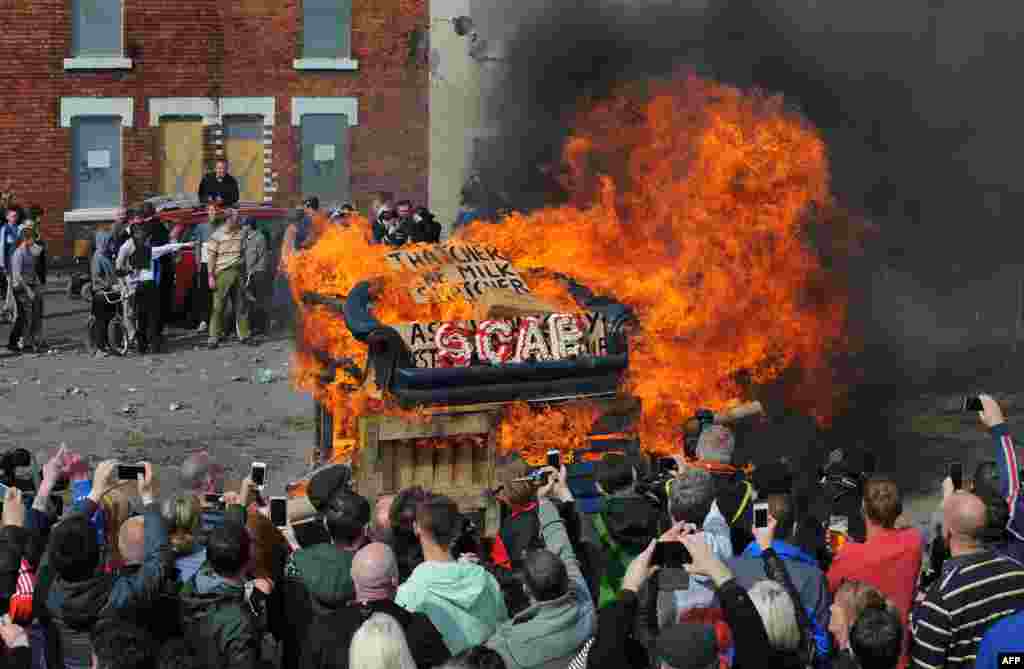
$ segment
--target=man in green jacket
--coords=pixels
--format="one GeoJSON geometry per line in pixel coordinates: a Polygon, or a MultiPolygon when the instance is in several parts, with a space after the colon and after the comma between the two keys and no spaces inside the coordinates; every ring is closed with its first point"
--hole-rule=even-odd
{"type": "Polygon", "coordinates": [[[462,526],[460,513],[456,504],[448,497],[432,494],[418,504],[413,529],[423,549],[424,561],[415,568],[409,578],[399,588],[394,602],[412,613],[425,613],[440,632],[449,651],[454,655],[486,641],[509,616],[499,585],[494,577],[478,564],[454,560],[450,548],[462,526]]]}
{"type": "Polygon", "coordinates": [[[250,539],[245,525],[246,511],[242,504],[230,504],[226,511],[224,524],[211,532],[207,541],[207,561],[182,589],[181,598],[186,637],[194,639],[209,665],[234,669],[255,669],[260,658],[262,635],[266,622],[262,613],[258,613],[246,598],[244,572],[250,560],[250,539]]]}
{"type": "Polygon", "coordinates": [[[538,490],[538,514],[542,535],[546,548],[529,553],[524,564],[524,584],[533,605],[501,625],[485,644],[501,655],[508,669],[525,669],[565,667],[595,632],[595,609],[593,600],[573,550],[563,520],[550,498],[556,497],[563,502],[570,502],[573,498],[567,484],[565,467],[560,472],[548,467],[549,483],[538,490]]]}

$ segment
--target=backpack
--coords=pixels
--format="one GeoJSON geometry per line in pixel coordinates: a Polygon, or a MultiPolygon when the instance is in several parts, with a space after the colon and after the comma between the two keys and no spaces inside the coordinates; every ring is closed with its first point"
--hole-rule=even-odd
{"type": "Polygon", "coordinates": [[[622,547],[612,538],[605,521],[603,513],[596,513],[594,517],[594,525],[602,546],[607,554],[607,558],[602,571],[599,587],[598,609],[615,601],[621,589],[621,584],[629,565],[637,556],[639,552],[634,553],[622,547]]]}

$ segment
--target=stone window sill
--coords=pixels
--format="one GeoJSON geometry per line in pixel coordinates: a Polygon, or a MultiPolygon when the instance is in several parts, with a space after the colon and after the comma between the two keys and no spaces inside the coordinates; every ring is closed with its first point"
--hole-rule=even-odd
{"type": "Polygon", "coordinates": [[[65,58],[63,62],[63,66],[65,70],[129,70],[133,68],[133,63],[132,59],[123,57],[103,56],[96,56],[92,57],[85,57],[65,58]]]}
{"type": "Polygon", "coordinates": [[[113,221],[118,213],[120,208],[93,208],[69,210],[64,212],[64,221],[68,223],[113,221]]]}
{"type": "Polygon", "coordinates": [[[358,70],[359,61],[349,58],[302,58],[293,61],[293,68],[297,70],[323,70],[346,71],[354,71],[358,70]]]}

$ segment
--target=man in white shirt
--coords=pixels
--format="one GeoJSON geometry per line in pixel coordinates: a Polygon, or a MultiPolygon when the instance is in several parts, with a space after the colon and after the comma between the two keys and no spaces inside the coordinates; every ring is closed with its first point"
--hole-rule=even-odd
{"type": "Polygon", "coordinates": [[[127,288],[125,304],[125,323],[130,339],[134,341],[140,353],[148,351],[161,352],[163,345],[160,334],[160,315],[161,297],[159,289],[160,281],[160,257],[192,245],[192,243],[174,243],[157,246],[152,245],[148,228],[144,223],[141,212],[131,211],[128,216],[130,227],[130,237],[120,248],[114,268],[124,279],[127,288]],[[136,319],[144,332],[138,331],[136,319]]]}

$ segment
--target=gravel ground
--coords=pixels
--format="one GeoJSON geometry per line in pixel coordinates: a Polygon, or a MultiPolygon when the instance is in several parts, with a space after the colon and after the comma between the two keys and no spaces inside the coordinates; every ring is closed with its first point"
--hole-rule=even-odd
{"type": "MultiPolygon", "coordinates": [[[[38,454],[50,452],[64,442],[72,449],[96,460],[112,457],[131,461],[150,460],[159,466],[165,485],[175,487],[178,465],[190,453],[207,448],[233,479],[248,472],[251,461],[263,461],[269,465],[268,494],[283,494],[285,483],[306,473],[305,458],[314,441],[313,404],[309,397],[294,390],[287,377],[292,344],[287,336],[262,340],[252,347],[230,342],[215,351],[204,348],[205,337],[180,329],[168,329],[168,353],[150,356],[98,357],[87,354],[83,339],[88,306],[79,300],[68,300],[61,292],[63,283],[55,282],[47,295],[44,334],[51,349],[41,355],[0,355],[0,448],[24,447],[38,454]]],[[[2,325],[0,335],[6,338],[10,325],[2,325]]]]}

